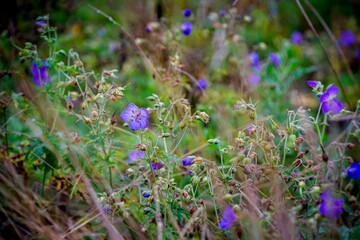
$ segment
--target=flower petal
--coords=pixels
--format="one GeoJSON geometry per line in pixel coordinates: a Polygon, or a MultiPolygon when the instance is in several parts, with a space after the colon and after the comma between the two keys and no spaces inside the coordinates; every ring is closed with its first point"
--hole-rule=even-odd
{"type": "Polygon", "coordinates": [[[223,230],[232,227],[235,220],[236,220],[236,216],[234,211],[232,207],[231,206],[227,206],[223,214],[223,216],[221,222],[219,224],[219,228],[223,230]]]}
{"type": "Polygon", "coordinates": [[[324,102],[323,101],[322,110],[325,113],[331,112],[330,111],[335,114],[339,113],[343,108],[344,108],[342,103],[336,98],[334,98],[328,101],[324,102]]]}
{"type": "Polygon", "coordinates": [[[140,129],[142,128],[140,124],[141,123],[135,120],[133,120],[129,122],[129,127],[130,129],[135,131],[140,129]]]}
{"type": "Polygon", "coordinates": [[[328,93],[330,98],[336,97],[338,93],[338,87],[336,85],[332,84],[327,88],[326,93],[328,93]]]}
{"type": "Polygon", "coordinates": [[[40,77],[39,70],[37,66],[37,63],[34,61],[31,67],[31,70],[30,68],[33,78],[33,82],[39,87],[41,87],[41,82],[40,77]]]}
{"type": "Polygon", "coordinates": [[[309,80],[307,81],[308,87],[309,85],[312,89],[313,88],[317,87],[320,82],[318,81],[313,80],[309,80]]]}
{"type": "Polygon", "coordinates": [[[135,116],[139,109],[135,104],[132,103],[128,105],[125,109],[120,115],[120,116],[124,122],[128,122],[132,120],[135,116]]]}
{"type": "Polygon", "coordinates": [[[138,117],[137,121],[139,124],[141,129],[144,129],[148,126],[149,122],[147,118],[143,117],[139,118],[138,117]]]}
{"type": "Polygon", "coordinates": [[[140,108],[141,116],[148,118],[149,118],[149,114],[147,110],[144,108],[140,108]]]}

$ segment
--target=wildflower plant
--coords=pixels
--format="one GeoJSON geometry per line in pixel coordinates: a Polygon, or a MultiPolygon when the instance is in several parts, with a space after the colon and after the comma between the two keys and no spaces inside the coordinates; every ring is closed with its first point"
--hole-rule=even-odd
{"type": "MultiPolygon", "coordinates": [[[[233,239],[245,237],[251,239],[263,238],[288,239],[317,237],[326,238],[345,232],[358,233],[358,191],[359,165],[353,150],[357,147],[360,136],[358,113],[360,104],[354,109],[346,103],[336,84],[326,84],[316,80],[298,81],[315,71],[314,66],[304,66],[297,48],[284,39],[280,44],[280,49],[266,49],[266,44],[255,46],[250,54],[239,51],[240,37],[234,33],[244,31],[242,25],[237,29],[234,20],[239,19],[236,8],[218,11],[224,27],[216,33],[217,24],[203,27],[202,33],[194,37],[194,45],[200,48],[202,40],[213,43],[214,50],[205,49],[217,56],[198,55],[193,53],[192,43],[182,41],[176,33],[180,25],[182,35],[189,36],[192,32],[192,22],[177,23],[173,29],[162,23],[155,29],[148,25],[144,39],[135,38],[113,19],[98,9],[93,9],[121,28],[136,48],[138,54],[121,69],[88,70],[86,62],[75,49],[61,49],[56,30],[50,24],[48,15],[38,18],[35,23],[40,36],[46,43],[47,49],[41,49],[30,43],[17,48],[21,54],[20,61],[27,63],[26,81],[36,85],[29,96],[40,95],[37,99],[13,92],[9,98],[1,98],[1,105],[6,114],[3,130],[6,141],[2,150],[4,170],[0,171],[0,178],[6,185],[0,189],[4,201],[3,208],[18,220],[19,210],[27,209],[35,219],[33,229],[27,221],[20,221],[31,236],[72,238],[77,239],[92,236],[113,239],[139,238],[180,239],[224,238],[233,239]],[[290,105],[291,90],[295,81],[310,92],[309,97],[316,103],[311,107],[290,105]],[[350,120],[343,133],[333,132],[336,121],[341,121],[343,116],[350,120]],[[212,57],[221,62],[215,70],[206,62],[212,57]],[[223,57],[215,54],[218,47],[230,48],[223,57]],[[233,85],[222,92],[221,83],[223,79],[233,85]],[[49,233],[41,228],[53,224],[56,231],[49,233]],[[24,202],[10,204],[18,195],[24,197],[24,202]],[[145,87],[149,82],[154,83],[153,94],[145,87]],[[194,57],[197,64],[191,64],[194,57]]],[[[299,31],[291,36],[292,43],[300,45],[305,41],[299,31]]],[[[191,18],[192,12],[187,9],[177,17],[191,18]]]]}

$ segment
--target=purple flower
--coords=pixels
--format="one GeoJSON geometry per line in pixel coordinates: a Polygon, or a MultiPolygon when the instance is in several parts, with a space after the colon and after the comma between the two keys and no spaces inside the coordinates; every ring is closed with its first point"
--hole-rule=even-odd
{"type": "Polygon", "coordinates": [[[346,173],[349,178],[358,179],[360,178],[360,164],[356,162],[354,162],[347,168],[346,173]]]}
{"type": "Polygon", "coordinates": [[[358,49],[357,53],[357,57],[360,61],[360,49],[358,49]]]}
{"type": "Polygon", "coordinates": [[[152,29],[150,26],[146,26],[145,31],[149,33],[153,30],[152,29]]]}
{"type": "Polygon", "coordinates": [[[251,72],[249,75],[247,80],[249,85],[254,86],[256,86],[261,80],[261,79],[260,75],[254,72],[251,72]]]}
{"type": "Polygon", "coordinates": [[[271,53],[268,58],[271,63],[276,67],[278,67],[281,63],[279,56],[275,53],[271,53]]]}
{"type": "Polygon", "coordinates": [[[35,22],[35,25],[38,27],[43,28],[47,26],[47,22],[44,20],[39,20],[35,22]]]}
{"type": "Polygon", "coordinates": [[[43,86],[49,83],[50,82],[50,78],[48,74],[48,69],[49,67],[47,63],[47,60],[42,60],[42,62],[40,66],[35,60],[33,63],[31,68],[31,72],[33,77],[33,81],[37,86],[41,88],[43,86]]]}
{"type": "Polygon", "coordinates": [[[323,113],[333,112],[335,114],[339,113],[344,107],[343,106],[343,105],[337,97],[336,99],[336,97],[338,93],[338,88],[333,84],[331,84],[327,89],[320,97],[320,99],[319,99],[322,104],[322,109],[323,113]]]}
{"type": "Polygon", "coordinates": [[[128,158],[129,158],[128,160],[128,164],[133,163],[131,162],[135,161],[140,158],[145,158],[146,156],[143,152],[137,151],[131,151],[133,152],[129,153],[128,158]]]}
{"type": "Polygon", "coordinates": [[[220,16],[223,17],[226,15],[226,11],[224,10],[220,10],[219,13],[220,16]]]}
{"type": "Polygon", "coordinates": [[[208,84],[206,80],[206,79],[203,78],[203,79],[198,80],[196,84],[197,89],[201,90],[201,91],[205,90],[208,86],[208,84]]]}
{"type": "Polygon", "coordinates": [[[219,228],[223,230],[232,227],[235,220],[236,220],[236,216],[234,211],[233,211],[232,207],[228,205],[225,210],[223,214],[222,219],[219,224],[219,228]]]}
{"type": "Polygon", "coordinates": [[[248,56],[248,57],[250,61],[250,63],[252,67],[256,68],[260,66],[260,60],[259,55],[255,52],[251,52],[248,56]]]}
{"type": "Polygon", "coordinates": [[[155,170],[161,169],[163,165],[163,162],[161,161],[157,163],[153,162],[151,162],[151,167],[155,170]]]}
{"type": "Polygon", "coordinates": [[[182,31],[184,35],[189,36],[191,34],[192,28],[192,24],[189,22],[184,22],[181,26],[181,31],[182,31]]]}
{"type": "Polygon", "coordinates": [[[142,195],[144,198],[149,198],[151,194],[152,193],[147,192],[143,192],[142,195]]]}
{"type": "Polygon", "coordinates": [[[321,197],[322,201],[320,205],[319,211],[322,215],[326,215],[327,217],[331,219],[338,218],[343,211],[343,210],[341,207],[341,206],[344,202],[344,200],[342,199],[338,199],[332,198],[331,193],[330,191],[325,191],[327,192],[322,193],[320,197],[321,197]]]}
{"type": "Polygon", "coordinates": [[[342,32],[339,39],[339,44],[342,45],[346,46],[350,46],[354,45],[356,41],[356,37],[353,32],[349,30],[344,30],[346,31],[342,31],[342,32]]]}
{"type": "Polygon", "coordinates": [[[148,120],[149,116],[149,114],[147,110],[146,109],[137,107],[135,104],[131,103],[126,108],[120,115],[120,116],[124,122],[128,122],[129,124],[130,129],[134,130],[144,129],[148,126],[149,122],[148,120]]]}
{"type": "Polygon", "coordinates": [[[107,204],[105,204],[102,209],[104,210],[102,211],[106,214],[110,214],[112,212],[112,208],[107,204]]]}
{"type": "Polygon", "coordinates": [[[320,81],[310,80],[307,81],[308,86],[310,86],[312,88],[316,88],[320,83],[320,81]]]}
{"type": "Polygon", "coordinates": [[[303,38],[302,34],[298,31],[294,31],[296,32],[293,32],[291,36],[291,40],[294,44],[299,45],[302,43],[303,38]]]}
{"type": "Polygon", "coordinates": [[[182,164],[183,166],[187,166],[192,164],[193,157],[187,157],[182,160],[182,164]]]}
{"type": "Polygon", "coordinates": [[[183,16],[186,17],[190,17],[192,13],[193,12],[189,9],[185,9],[183,12],[183,16]]]}

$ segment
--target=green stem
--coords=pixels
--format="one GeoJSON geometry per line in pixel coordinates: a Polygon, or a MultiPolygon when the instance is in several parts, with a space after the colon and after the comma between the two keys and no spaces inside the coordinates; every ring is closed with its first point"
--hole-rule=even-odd
{"type": "Polygon", "coordinates": [[[112,190],[113,188],[112,177],[112,173],[111,166],[109,166],[109,176],[110,186],[112,190]]]}

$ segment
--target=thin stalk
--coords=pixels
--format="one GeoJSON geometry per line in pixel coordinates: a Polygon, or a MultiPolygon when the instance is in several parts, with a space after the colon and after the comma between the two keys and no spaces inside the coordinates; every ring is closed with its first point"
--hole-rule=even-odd
{"type": "Polygon", "coordinates": [[[332,33],[330,29],[325,22],[318,12],[308,0],[304,0],[305,3],[310,9],[313,13],[318,19],[325,30],[329,37],[332,41],[334,45],[337,49],[343,62],[345,63],[346,70],[348,73],[353,83],[353,86],[355,86],[358,93],[360,92],[360,89],[358,85],[355,80],[354,76],[351,70],[348,62],[346,58],[344,53],[337,42],[336,38],[335,37],[332,33]]]}
{"type": "Polygon", "coordinates": [[[351,103],[347,97],[345,90],[336,71],[331,62],[330,58],[323,45],[320,39],[320,37],[312,23],[304,9],[301,4],[299,0],[296,0],[296,2],[298,6],[305,18],[311,29],[315,35],[318,40],[320,46],[326,58],[333,73],[336,78],[338,84],[345,99],[347,103],[350,108],[352,107],[351,103]]]}
{"type": "Polygon", "coordinates": [[[112,177],[112,173],[111,166],[107,167],[109,168],[109,176],[110,186],[113,191],[113,184],[112,177]]]}
{"type": "Polygon", "coordinates": [[[4,114],[3,115],[3,119],[4,123],[3,125],[5,138],[6,150],[7,156],[9,156],[9,145],[8,140],[7,127],[6,112],[6,107],[4,107],[3,110],[4,114]]]}

